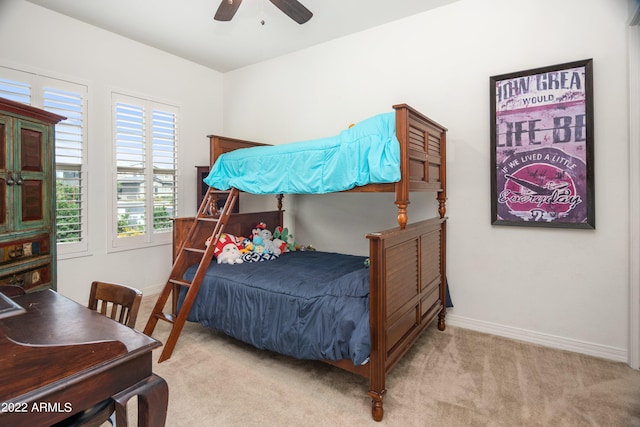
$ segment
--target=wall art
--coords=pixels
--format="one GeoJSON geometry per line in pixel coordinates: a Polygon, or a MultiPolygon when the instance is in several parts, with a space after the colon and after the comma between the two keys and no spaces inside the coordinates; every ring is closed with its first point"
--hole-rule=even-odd
{"type": "Polygon", "coordinates": [[[509,225],[595,229],[594,153],[593,142],[594,135],[592,59],[588,59],[490,77],[491,151],[491,222],[495,225],[509,225]]]}

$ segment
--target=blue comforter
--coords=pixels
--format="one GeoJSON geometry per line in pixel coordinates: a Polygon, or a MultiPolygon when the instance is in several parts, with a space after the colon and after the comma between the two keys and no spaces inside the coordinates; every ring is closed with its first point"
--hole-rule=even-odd
{"type": "MultiPolygon", "coordinates": [[[[255,263],[233,264],[210,264],[188,319],[227,334],[261,349],[265,349],[302,359],[352,360],[355,365],[365,362],[370,353],[369,302],[369,271],[364,265],[365,257],[313,251],[285,253],[275,260],[255,263]]],[[[197,266],[192,266],[185,274],[185,279],[191,281],[197,266]]],[[[184,289],[178,302],[180,307],[185,294],[184,289]]]]}
{"type": "Polygon", "coordinates": [[[204,182],[211,187],[221,190],[227,190],[232,187],[254,194],[318,194],[342,191],[367,184],[397,182],[400,178],[400,148],[395,132],[395,113],[385,113],[367,119],[333,137],[272,146],[262,146],[237,150],[223,154],[218,158],[204,182]]]}

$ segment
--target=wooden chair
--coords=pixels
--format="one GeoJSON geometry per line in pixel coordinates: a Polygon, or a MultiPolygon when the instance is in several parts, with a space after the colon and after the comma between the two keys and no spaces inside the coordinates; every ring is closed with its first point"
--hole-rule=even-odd
{"type": "MultiPolygon", "coordinates": [[[[124,285],[104,282],[94,281],[91,286],[88,308],[98,312],[124,325],[134,328],[142,298],[142,292],[135,288],[124,285]]],[[[126,402],[117,402],[112,397],[97,404],[93,407],[72,416],[51,427],[98,427],[108,421],[115,427],[116,408],[118,410],[119,420],[118,426],[126,426],[126,402]]]]}
{"type": "Polygon", "coordinates": [[[125,285],[94,281],[92,284],[89,299],[88,307],[117,321],[134,329],[142,297],[142,292],[134,288],[125,285]]]}

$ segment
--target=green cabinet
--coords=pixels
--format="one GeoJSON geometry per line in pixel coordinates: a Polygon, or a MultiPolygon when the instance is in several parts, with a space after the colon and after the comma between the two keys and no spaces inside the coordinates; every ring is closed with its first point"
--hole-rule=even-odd
{"type": "Polygon", "coordinates": [[[21,286],[29,291],[45,288],[56,288],[55,277],[56,270],[55,227],[54,125],[64,117],[22,104],[0,98],[0,284],[9,284],[21,286]]]}

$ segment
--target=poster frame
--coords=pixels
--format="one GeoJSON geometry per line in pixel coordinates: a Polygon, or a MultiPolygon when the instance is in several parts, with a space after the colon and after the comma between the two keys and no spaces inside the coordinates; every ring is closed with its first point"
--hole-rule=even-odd
{"type": "Polygon", "coordinates": [[[593,59],[587,59],[498,75],[490,76],[491,204],[491,225],[539,227],[595,229],[594,146],[593,75],[593,59]]]}

